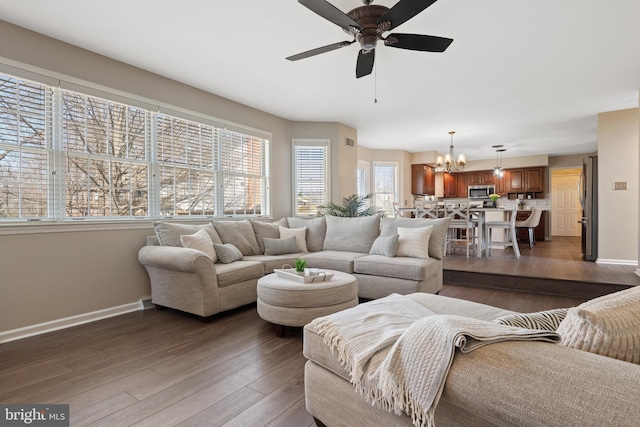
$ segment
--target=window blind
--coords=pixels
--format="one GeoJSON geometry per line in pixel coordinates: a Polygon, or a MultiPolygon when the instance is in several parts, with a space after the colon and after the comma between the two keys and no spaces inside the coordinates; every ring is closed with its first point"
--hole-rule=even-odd
{"type": "Polygon", "coordinates": [[[328,156],[328,142],[313,143],[302,141],[294,141],[294,185],[295,197],[294,199],[296,215],[315,215],[317,211],[317,207],[330,199],[329,191],[328,156]]]}

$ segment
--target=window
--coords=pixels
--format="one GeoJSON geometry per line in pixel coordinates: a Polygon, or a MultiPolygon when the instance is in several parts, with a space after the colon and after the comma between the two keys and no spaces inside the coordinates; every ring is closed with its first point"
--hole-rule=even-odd
{"type": "Polygon", "coordinates": [[[387,216],[394,216],[393,203],[399,201],[397,180],[398,172],[398,164],[395,162],[374,162],[374,205],[384,209],[387,216]]]}
{"type": "Polygon", "coordinates": [[[154,218],[178,216],[269,216],[269,140],[212,125],[205,119],[190,120],[40,83],[0,74],[0,221],[17,220],[50,220],[128,218],[154,218]]]}
{"type": "Polygon", "coordinates": [[[329,186],[329,140],[293,140],[293,148],[294,198],[294,210],[296,216],[311,216],[316,215],[317,207],[330,199],[329,186]]]}
{"type": "Polygon", "coordinates": [[[357,163],[357,172],[356,170],[357,178],[357,193],[360,197],[369,194],[369,186],[370,188],[369,177],[370,174],[369,169],[369,162],[358,160],[357,163]]]}

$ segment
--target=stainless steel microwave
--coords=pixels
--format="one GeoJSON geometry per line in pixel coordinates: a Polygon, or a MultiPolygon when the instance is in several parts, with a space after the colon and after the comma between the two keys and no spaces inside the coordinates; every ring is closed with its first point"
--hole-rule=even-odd
{"type": "Polygon", "coordinates": [[[495,193],[495,185],[474,185],[468,187],[468,198],[476,200],[489,199],[489,195],[495,193]]]}

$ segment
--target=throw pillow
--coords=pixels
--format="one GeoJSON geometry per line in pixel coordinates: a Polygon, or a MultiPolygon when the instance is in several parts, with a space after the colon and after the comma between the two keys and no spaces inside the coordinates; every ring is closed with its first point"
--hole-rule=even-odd
{"type": "Polygon", "coordinates": [[[242,260],[243,256],[239,249],[232,244],[213,244],[214,248],[218,258],[221,262],[225,264],[229,264],[235,261],[242,260]]]}
{"type": "Polygon", "coordinates": [[[278,239],[280,236],[278,226],[286,226],[287,222],[285,218],[279,220],[274,222],[268,222],[263,220],[251,219],[251,222],[258,245],[260,249],[260,253],[265,253],[264,238],[278,239]]]}
{"type": "Polygon", "coordinates": [[[324,242],[323,250],[355,252],[368,254],[375,240],[380,234],[380,216],[376,215],[367,217],[344,217],[326,216],[326,234],[324,242]]]}
{"type": "Polygon", "coordinates": [[[428,227],[416,228],[410,228],[398,227],[398,243],[397,256],[409,257],[425,259],[429,259],[429,241],[433,230],[433,226],[426,226],[428,227]]]}
{"type": "Polygon", "coordinates": [[[255,235],[251,222],[247,220],[240,221],[212,221],[212,223],[224,244],[233,244],[244,256],[251,255],[257,255],[262,254],[255,235]]]}
{"type": "Polygon", "coordinates": [[[583,350],[633,363],[640,364],[640,285],[635,287],[593,299],[573,308],[569,309],[566,317],[559,326],[557,331],[562,337],[561,345],[583,350]]]}
{"type": "Polygon", "coordinates": [[[397,252],[398,244],[398,235],[394,235],[385,237],[379,236],[374,242],[368,254],[375,255],[382,255],[388,257],[395,257],[397,252]]]}
{"type": "Polygon", "coordinates": [[[433,229],[429,242],[429,257],[442,260],[444,256],[444,246],[451,218],[431,219],[427,219],[419,218],[415,219],[411,218],[382,218],[380,235],[383,236],[398,234],[397,227],[412,228],[420,228],[432,225],[433,229]]]}
{"type": "Polygon", "coordinates": [[[280,239],[264,238],[264,246],[265,248],[264,255],[275,255],[297,253],[298,251],[298,245],[297,241],[296,236],[289,236],[291,237],[280,239]]]}
{"type": "Polygon", "coordinates": [[[181,247],[182,245],[180,238],[181,235],[188,235],[193,234],[203,228],[209,235],[213,243],[222,243],[222,241],[218,235],[214,227],[210,224],[199,225],[164,222],[154,222],[154,228],[160,245],[167,246],[181,247]]]}
{"type": "Polygon", "coordinates": [[[193,234],[189,235],[181,235],[180,238],[183,247],[188,248],[196,249],[206,254],[214,263],[217,261],[217,257],[216,252],[214,248],[213,243],[208,233],[203,229],[202,229],[197,232],[193,234]]]}
{"type": "Polygon", "coordinates": [[[312,252],[318,252],[323,250],[324,241],[326,232],[326,221],[324,216],[312,219],[289,217],[287,218],[288,228],[298,228],[307,227],[306,242],[308,250],[312,252]]]}
{"type": "Polygon", "coordinates": [[[516,313],[500,317],[492,321],[493,323],[529,329],[537,329],[551,331],[556,331],[566,316],[568,309],[566,308],[560,308],[551,310],[529,313],[516,313]]]}
{"type": "Polygon", "coordinates": [[[308,252],[306,241],[306,227],[294,229],[289,228],[280,226],[279,228],[280,238],[286,238],[294,236],[296,239],[298,250],[297,252],[308,252]]]}

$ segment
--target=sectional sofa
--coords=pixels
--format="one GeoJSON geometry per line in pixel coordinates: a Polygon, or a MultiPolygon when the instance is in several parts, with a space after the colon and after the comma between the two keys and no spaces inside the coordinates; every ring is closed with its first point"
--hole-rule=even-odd
{"type": "MultiPolygon", "coordinates": [[[[506,341],[485,346],[468,353],[455,352],[440,400],[435,409],[435,425],[439,427],[476,426],[577,426],[638,426],[640,420],[640,286],[594,299],[570,310],[556,329],[562,340],[560,344],[528,341],[506,341]]],[[[311,323],[304,327],[303,351],[308,360],[305,366],[305,396],[307,410],[316,418],[318,426],[343,427],[366,426],[413,426],[411,417],[403,413],[398,415],[370,403],[350,384],[350,375],[338,358],[338,352],[319,333],[311,323]]],[[[406,296],[437,315],[456,315],[509,325],[520,326],[519,320],[525,320],[529,328],[544,328],[532,321],[542,313],[528,314],[516,313],[483,304],[436,295],[418,293],[406,296]]],[[[384,358],[393,344],[389,342],[375,357],[384,358]]],[[[397,325],[388,325],[391,337],[397,325]]],[[[387,304],[382,300],[375,300],[376,304],[387,304]]],[[[362,321],[375,321],[374,317],[362,321]]]]}
{"type": "Polygon", "coordinates": [[[436,293],[442,288],[444,248],[449,219],[416,219],[379,217],[343,218],[329,216],[307,219],[290,217],[275,221],[255,220],[227,221],[217,220],[201,225],[167,222],[154,223],[156,235],[147,237],[147,245],[139,249],[138,258],[149,274],[153,304],[194,314],[206,319],[215,314],[257,301],[257,280],[277,268],[294,264],[296,258],[306,258],[308,268],[331,269],[353,274],[357,278],[360,298],[371,299],[383,297],[393,293],[408,294],[416,292],[436,293]]]}

